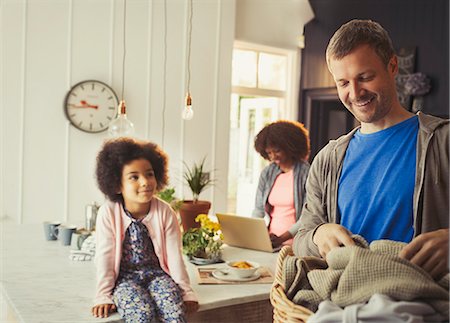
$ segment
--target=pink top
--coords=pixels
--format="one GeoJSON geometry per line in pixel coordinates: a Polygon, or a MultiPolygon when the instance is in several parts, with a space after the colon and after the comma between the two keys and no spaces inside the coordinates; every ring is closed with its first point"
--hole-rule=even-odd
{"type": "MultiPolygon", "coordinates": [[[[132,221],[125,213],[121,204],[108,201],[100,207],[97,217],[96,226],[96,253],[95,257],[97,277],[96,295],[94,301],[94,305],[105,304],[112,304],[112,294],[119,271],[122,253],[122,245],[125,233],[127,228],[132,221]]],[[[154,197],[151,202],[151,207],[148,215],[141,221],[147,228],[162,269],[178,284],[183,293],[183,300],[188,301],[198,301],[190,285],[189,277],[183,259],[181,249],[181,235],[179,225],[175,214],[168,204],[154,197]]]]}
{"type": "MultiPolygon", "coordinates": [[[[269,195],[268,200],[269,204],[273,206],[273,209],[271,213],[271,220],[269,228],[269,232],[280,236],[291,228],[296,222],[296,213],[294,203],[294,179],[293,170],[288,172],[279,174],[276,179],[269,195]]],[[[292,245],[293,239],[289,239],[282,244],[287,244],[292,245]]]]}

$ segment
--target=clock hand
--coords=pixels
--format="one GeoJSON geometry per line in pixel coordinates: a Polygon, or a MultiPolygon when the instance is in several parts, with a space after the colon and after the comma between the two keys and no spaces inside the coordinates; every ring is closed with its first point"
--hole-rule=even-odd
{"type": "Polygon", "coordinates": [[[94,105],[80,105],[70,104],[68,105],[72,108],[89,108],[98,109],[98,106],[94,105]]]}
{"type": "Polygon", "coordinates": [[[84,100],[81,100],[80,102],[82,106],[80,107],[91,108],[98,109],[98,106],[97,105],[93,105],[89,104],[84,100]]]}

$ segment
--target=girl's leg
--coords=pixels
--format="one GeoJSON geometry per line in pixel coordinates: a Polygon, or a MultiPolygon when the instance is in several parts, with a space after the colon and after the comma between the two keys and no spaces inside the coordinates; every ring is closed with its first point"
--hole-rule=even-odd
{"type": "Polygon", "coordinates": [[[166,275],[157,276],[150,281],[148,288],[151,295],[156,306],[156,310],[158,314],[158,317],[161,322],[186,322],[183,300],[181,296],[181,290],[171,277],[166,275]]]}
{"type": "Polygon", "coordinates": [[[113,294],[113,299],[117,307],[118,312],[123,319],[128,323],[142,322],[143,323],[152,322],[155,317],[155,305],[146,289],[133,281],[123,280],[116,285],[113,294]]]}

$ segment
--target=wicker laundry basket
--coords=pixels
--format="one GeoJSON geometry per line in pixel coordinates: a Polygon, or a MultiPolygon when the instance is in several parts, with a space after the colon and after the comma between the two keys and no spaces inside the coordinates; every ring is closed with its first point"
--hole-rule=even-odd
{"type": "Polygon", "coordinates": [[[284,261],[287,256],[294,255],[291,246],[284,246],[280,251],[278,256],[275,276],[270,295],[270,300],[274,309],[273,322],[277,323],[296,322],[306,322],[309,317],[314,313],[305,307],[295,304],[286,297],[284,290],[285,286],[283,286],[283,265],[284,261]]]}

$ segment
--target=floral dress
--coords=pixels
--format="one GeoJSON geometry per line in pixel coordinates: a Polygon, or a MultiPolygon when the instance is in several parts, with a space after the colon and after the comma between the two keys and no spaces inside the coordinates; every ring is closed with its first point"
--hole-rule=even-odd
{"type": "Polygon", "coordinates": [[[123,249],[119,275],[114,289],[113,296],[114,301],[122,318],[128,323],[129,322],[186,322],[181,291],[179,287],[168,274],[161,269],[158,258],[155,253],[154,248],[147,229],[145,225],[139,220],[132,218],[129,212],[125,210],[126,214],[130,217],[132,221],[126,231],[123,243],[123,249]]]}

